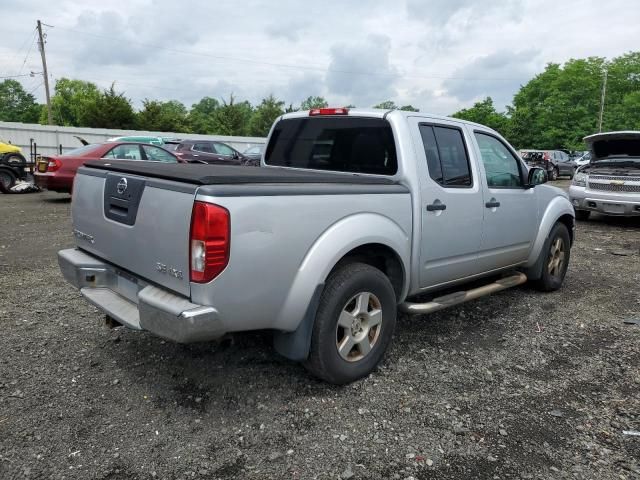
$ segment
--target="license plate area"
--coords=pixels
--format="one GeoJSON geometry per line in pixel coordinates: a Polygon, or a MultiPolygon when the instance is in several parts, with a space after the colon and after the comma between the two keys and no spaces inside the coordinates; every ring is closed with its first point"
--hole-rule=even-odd
{"type": "Polygon", "coordinates": [[[625,209],[624,206],[625,205],[613,203],[602,203],[602,208],[606,213],[617,214],[623,214],[625,209]]]}
{"type": "Polygon", "coordinates": [[[47,171],[48,166],[48,162],[47,162],[42,161],[38,162],[38,172],[42,173],[46,173],[47,171]]]}

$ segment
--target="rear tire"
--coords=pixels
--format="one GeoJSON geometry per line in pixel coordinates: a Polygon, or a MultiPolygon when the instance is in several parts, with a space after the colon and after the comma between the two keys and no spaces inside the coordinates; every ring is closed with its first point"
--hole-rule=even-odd
{"type": "Polygon", "coordinates": [[[6,169],[0,169],[0,191],[3,193],[9,193],[10,189],[15,185],[16,181],[16,176],[10,170],[6,169]]]}
{"type": "Polygon", "coordinates": [[[314,375],[332,384],[344,384],[352,382],[367,375],[374,370],[383,357],[392,337],[396,322],[397,306],[395,292],[391,283],[384,273],[369,265],[361,263],[351,263],[339,268],[330,275],[321,296],[313,328],[309,356],[304,365],[314,375]]]}
{"type": "Polygon", "coordinates": [[[541,278],[533,282],[536,288],[542,291],[547,292],[555,291],[562,287],[570,259],[570,236],[567,228],[563,223],[557,222],[552,229],[540,255],[543,256],[541,278]]]}
{"type": "Polygon", "coordinates": [[[554,181],[558,179],[559,175],[559,171],[557,167],[553,167],[551,171],[550,171],[548,175],[550,181],[554,181]]]}
{"type": "Polygon", "coordinates": [[[576,208],[575,213],[575,217],[577,220],[584,221],[588,220],[590,216],[591,212],[587,210],[577,210],[576,208]]]}

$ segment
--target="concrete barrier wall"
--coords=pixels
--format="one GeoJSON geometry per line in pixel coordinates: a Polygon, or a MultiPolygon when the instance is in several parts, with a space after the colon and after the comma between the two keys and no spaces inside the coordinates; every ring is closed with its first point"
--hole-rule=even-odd
{"type": "Polygon", "coordinates": [[[265,144],[266,138],[190,134],[173,132],[161,132],[73,127],[49,126],[34,124],[27,124],[11,122],[0,122],[0,141],[7,142],[22,148],[24,156],[29,157],[31,140],[37,144],[37,152],[44,155],[58,153],[61,144],[63,152],[80,147],[81,143],[75,136],[81,137],[90,143],[101,143],[112,137],[127,136],[152,136],[169,137],[181,139],[197,139],[222,141],[242,152],[251,146],[265,144]]]}

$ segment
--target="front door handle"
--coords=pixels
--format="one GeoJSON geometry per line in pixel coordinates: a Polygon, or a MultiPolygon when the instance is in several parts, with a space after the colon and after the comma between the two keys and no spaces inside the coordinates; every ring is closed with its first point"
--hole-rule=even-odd
{"type": "Polygon", "coordinates": [[[493,200],[485,203],[486,208],[495,208],[500,207],[500,202],[493,200]]]}
{"type": "Polygon", "coordinates": [[[433,203],[435,204],[430,204],[426,206],[426,210],[429,211],[441,211],[446,210],[446,205],[441,203],[433,203]]]}

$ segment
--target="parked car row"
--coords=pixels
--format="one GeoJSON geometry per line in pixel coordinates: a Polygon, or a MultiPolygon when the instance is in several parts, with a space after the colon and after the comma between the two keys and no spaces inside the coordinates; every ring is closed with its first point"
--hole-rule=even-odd
{"type": "MultiPolygon", "coordinates": [[[[246,156],[223,142],[200,140],[180,140],[155,137],[118,137],[101,144],[89,144],[63,154],[43,156],[38,161],[34,175],[36,185],[44,189],[64,193],[71,193],[75,176],[78,168],[88,161],[101,159],[112,160],[133,160],[169,163],[195,163],[242,166],[259,166],[262,147],[252,147],[246,156]]],[[[2,168],[0,168],[0,181],[4,181],[2,168]]]]}
{"type": "Polygon", "coordinates": [[[134,160],[151,161],[167,163],[188,163],[172,153],[160,147],[146,143],[139,143],[114,141],[97,144],[87,145],[65,153],[61,155],[44,156],[39,159],[34,175],[36,184],[41,188],[63,193],[71,193],[75,176],[78,168],[88,161],[100,159],[115,160],[134,160]]]}
{"type": "Polygon", "coordinates": [[[528,149],[519,151],[520,155],[527,165],[546,169],[549,180],[555,180],[561,176],[573,177],[578,166],[575,159],[571,157],[565,152],[561,150],[533,150],[528,149]]]}
{"type": "Polygon", "coordinates": [[[164,137],[140,136],[130,136],[126,137],[116,137],[108,141],[131,142],[148,143],[159,146],[171,152],[190,163],[200,163],[234,165],[245,165],[258,166],[262,152],[262,146],[252,146],[242,153],[232,147],[224,142],[218,141],[195,139],[179,139],[164,137]]]}

